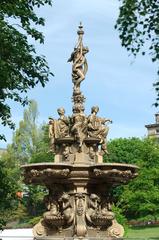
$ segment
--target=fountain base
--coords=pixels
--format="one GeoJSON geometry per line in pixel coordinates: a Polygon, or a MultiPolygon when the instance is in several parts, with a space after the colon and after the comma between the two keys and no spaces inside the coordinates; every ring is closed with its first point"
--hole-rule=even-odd
{"type": "Polygon", "coordinates": [[[24,181],[28,184],[36,184],[45,185],[49,191],[49,194],[44,199],[47,209],[39,223],[34,226],[33,231],[35,237],[46,237],[48,236],[54,238],[58,237],[65,238],[69,237],[80,238],[88,237],[95,238],[114,237],[119,238],[123,236],[124,232],[123,227],[119,224],[117,222],[111,208],[111,197],[110,193],[112,188],[122,183],[126,183],[137,175],[136,171],[138,168],[134,165],[111,163],[87,165],[78,164],[78,165],[50,163],[41,163],[39,164],[32,164],[23,166],[24,172],[24,181]]]}

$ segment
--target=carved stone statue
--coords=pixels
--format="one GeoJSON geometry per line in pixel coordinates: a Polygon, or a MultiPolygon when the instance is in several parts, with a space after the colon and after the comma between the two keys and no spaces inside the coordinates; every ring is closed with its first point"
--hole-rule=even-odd
{"type": "Polygon", "coordinates": [[[80,84],[85,78],[86,72],[87,74],[88,66],[87,61],[85,57],[85,54],[89,52],[88,48],[83,48],[83,46],[80,46],[80,48],[75,48],[73,53],[72,53],[70,58],[68,59],[68,63],[69,62],[73,61],[72,72],[72,80],[74,84],[74,90],[75,92],[79,92],[80,90],[80,84]]]}
{"type": "Polygon", "coordinates": [[[59,118],[57,121],[57,125],[56,134],[58,138],[61,137],[65,137],[69,135],[69,121],[68,117],[65,116],[65,109],[61,107],[62,108],[58,108],[57,111],[60,117],[59,118]]]}
{"type": "Polygon", "coordinates": [[[48,122],[49,128],[49,132],[50,146],[50,151],[54,151],[53,152],[55,151],[55,147],[54,142],[55,142],[54,127],[54,119],[50,117],[49,118],[49,124],[48,122]]]}
{"type": "Polygon", "coordinates": [[[86,72],[87,74],[88,66],[87,61],[85,55],[85,54],[89,52],[89,51],[88,47],[84,47],[83,44],[82,40],[84,32],[83,30],[83,26],[81,25],[80,24],[78,33],[79,37],[77,45],[74,49],[74,50],[71,55],[71,56],[68,60],[68,62],[73,62],[72,69],[72,79],[74,86],[74,92],[80,92],[80,84],[85,78],[86,72]]]}
{"type": "Polygon", "coordinates": [[[56,120],[50,117],[49,120],[49,137],[51,141],[51,150],[54,151],[55,149],[55,140],[56,138],[60,138],[65,137],[69,135],[69,118],[65,116],[65,109],[61,107],[62,108],[58,108],[57,111],[59,115],[60,116],[58,120],[56,120]]]}
{"type": "Polygon", "coordinates": [[[100,198],[95,194],[91,194],[88,200],[87,206],[86,217],[87,221],[91,224],[93,224],[93,219],[92,219],[95,215],[96,217],[96,215],[99,210],[99,206],[100,198]]]}
{"type": "Polygon", "coordinates": [[[73,136],[74,136],[77,141],[79,145],[80,150],[81,149],[83,142],[83,141],[87,134],[87,119],[84,113],[84,109],[83,109],[80,107],[76,107],[74,108],[73,109],[73,114],[71,119],[72,123],[72,125],[71,132],[73,136]]]}
{"type": "Polygon", "coordinates": [[[48,210],[50,211],[48,211],[43,214],[44,220],[44,221],[50,225],[54,225],[54,223],[55,221],[53,220],[57,219],[57,218],[59,214],[59,207],[57,202],[56,201],[52,201],[50,204],[48,210]]]}
{"type": "Polygon", "coordinates": [[[72,207],[69,194],[65,193],[63,193],[63,194],[59,200],[59,202],[61,206],[61,210],[67,225],[69,225],[73,222],[74,218],[74,211],[72,207]]]}
{"type": "Polygon", "coordinates": [[[111,222],[115,217],[115,214],[112,212],[111,205],[106,198],[101,204],[101,216],[105,217],[105,218],[111,222]]]}
{"type": "Polygon", "coordinates": [[[108,134],[109,128],[105,123],[108,122],[112,123],[112,120],[104,118],[101,118],[97,116],[98,110],[99,112],[99,107],[97,106],[93,106],[91,109],[91,115],[88,116],[88,136],[91,137],[99,138],[100,140],[101,148],[105,153],[109,153],[107,152],[106,139],[106,138],[108,134]]]}

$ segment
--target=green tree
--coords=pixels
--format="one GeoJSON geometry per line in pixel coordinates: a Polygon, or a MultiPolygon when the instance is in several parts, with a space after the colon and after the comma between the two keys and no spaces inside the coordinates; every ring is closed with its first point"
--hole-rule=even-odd
{"type": "Polygon", "coordinates": [[[29,162],[30,157],[31,159],[32,154],[36,152],[37,145],[39,141],[40,137],[40,128],[39,130],[37,125],[38,113],[38,109],[36,101],[32,100],[31,100],[27,109],[24,110],[23,118],[24,119],[19,122],[19,128],[17,129],[16,130],[13,136],[13,141],[12,145],[15,152],[15,155],[19,160],[21,164],[24,163],[29,162]]]}
{"type": "Polygon", "coordinates": [[[8,145],[6,153],[4,153],[0,159],[0,220],[0,227],[13,217],[16,221],[19,218],[25,219],[29,219],[40,214],[44,209],[43,197],[46,193],[45,187],[37,186],[24,186],[22,179],[22,171],[20,168],[21,164],[37,162],[46,162],[50,161],[53,162],[54,156],[49,150],[48,126],[44,124],[42,127],[37,125],[38,114],[38,110],[37,103],[33,100],[29,102],[28,108],[24,110],[23,120],[20,120],[19,127],[15,132],[13,136],[13,140],[12,144],[8,145]],[[18,205],[18,200],[15,193],[19,191],[24,191],[26,196],[22,200],[20,205],[18,205]]]}
{"type": "MultiPolygon", "coordinates": [[[[50,152],[50,141],[48,135],[48,125],[44,125],[40,128],[39,129],[39,139],[36,143],[36,150],[30,154],[29,163],[51,162],[55,161],[54,160],[54,156],[52,152],[50,152]]],[[[46,196],[47,192],[46,188],[41,186],[29,185],[28,188],[28,197],[27,197],[25,202],[24,203],[27,208],[29,215],[35,218],[36,219],[35,217],[41,215],[43,211],[44,213],[45,208],[43,200],[45,194],[46,196]]]]}
{"type": "Polygon", "coordinates": [[[138,177],[130,182],[128,185],[119,187],[114,191],[117,206],[121,207],[128,220],[129,219],[145,219],[152,220],[159,218],[159,145],[157,141],[153,139],[142,139],[136,138],[124,139],[116,139],[109,142],[108,147],[110,153],[109,158],[105,159],[107,161],[125,163],[133,164],[137,164],[140,168],[138,177]]]}
{"type": "MultiPolygon", "coordinates": [[[[119,32],[119,38],[120,36],[122,46],[124,47],[131,53],[135,56],[141,51],[144,56],[146,51],[149,53],[153,62],[159,63],[159,20],[158,22],[159,16],[159,0],[120,0],[121,4],[119,11],[119,15],[116,23],[115,28],[117,28],[119,32]]],[[[157,92],[157,99],[156,106],[158,106],[159,100],[159,80],[154,84],[157,92]]],[[[158,70],[158,76],[159,74],[159,68],[158,70]]]]}
{"type": "Polygon", "coordinates": [[[18,206],[18,200],[16,196],[16,192],[20,190],[21,190],[20,177],[20,171],[13,154],[14,152],[10,145],[8,147],[7,152],[2,155],[0,159],[0,229],[5,225],[8,220],[9,216],[11,215],[13,210],[15,210],[18,206]]]}
{"type": "MultiPolygon", "coordinates": [[[[19,161],[19,165],[27,163],[49,162],[53,162],[54,157],[51,151],[49,151],[49,147],[50,143],[48,135],[48,125],[38,126],[37,122],[39,113],[38,112],[38,107],[36,101],[31,100],[27,109],[24,110],[23,118],[24,119],[20,121],[18,130],[17,128],[13,136],[13,140],[12,147],[15,158],[19,161]]],[[[32,185],[28,185],[27,188],[27,196],[23,200],[23,206],[26,206],[27,213],[30,217],[34,217],[39,215],[43,211],[45,207],[43,202],[43,198],[46,193],[46,191],[44,187],[32,185]]],[[[23,186],[22,182],[21,183],[23,186]]]]}
{"type": "Polygon", "coordinates": [[[44,124],[41,128],[39,140],[36,146],[36,152],[33,153],[29,161],[30,163],[47,162],[53,162],[54,160],[54,155],[50,149],[50,141],[48,131],[49,131],[48,127],[49,126],[44,124]]]}
{"type": "Polygon", "coordinates": [[[28,108],[24,110],[23,118],[24,119],[19,122],[19,129],[18,127],[13,135],[13,138],[12,147],[17,160],[19,161],[19,164],[30,163],[46,162],[53,161],[54,157],[52,153],[53,152],[48,151],[50,150],[50,142],[48,134],[48,125],[44,124],[42,126],[38,126],[37,124],[39,112],[38,114],[38,107],[36,101],[32,100],[29,103],[28,108]]]}
{"type": "MultiPolygon", "coordinates": [[[[0,38],[0,120],[4,126],[8,125],[9,127],[14,129],[14,124],[11,119],[11,109],[9,104],[8,99],[18,102],[24,106],[28,103],[28,100],[26,94],[29,89],[35,87],[39,82],[44,87],[47,82],[50,75],[54,75],[50,71],[46,60],[44,56],[38,55],[35,48],[32,44],[29,44],[29,37],[33,38],[35,41],[39,41],[40,43],[44,43],[44,37],[42,33],[38,30],[37,30],[36,26],[44,26],[45,22],[43,18],[36,15],[35,9],[47,4],[51,6],[52,0],[17,0],[11,1],[5,0],[1,0],[0,7],[0,27],[1,31],[0,38]]],[[[0,135],[0,139],[5,139],[4,135],[0,135]]]]}

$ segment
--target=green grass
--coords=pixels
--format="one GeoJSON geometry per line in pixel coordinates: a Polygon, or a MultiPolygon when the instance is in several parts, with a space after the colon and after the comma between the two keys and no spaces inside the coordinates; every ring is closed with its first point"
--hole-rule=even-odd
{"type": "Polygon", "coordinates": [[[139,239],[137,238],[141,239],[139,238],[144,239],[156,239],[156,240],[158,239],[159,240],[159,227],[154,227],[150,226],[152,227],[138,227],[128,228],[127,232],[126,233],[125,238],[130,238],[139,239]]]}

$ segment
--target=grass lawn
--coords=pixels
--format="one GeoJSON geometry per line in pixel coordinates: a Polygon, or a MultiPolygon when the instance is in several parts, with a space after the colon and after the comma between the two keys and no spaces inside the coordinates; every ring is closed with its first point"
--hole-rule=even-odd
{"type": "Polygon", "coordinates": [[[133,238],[138,239],[136,238],[147,239],[156,239],[156,240],[158,239],[159,240],[159,226],[155,227],[151,227],[153,226],[149,227],[138,227],[128,228],[128,229],[125,236],[127,238],[133,238]]]}

